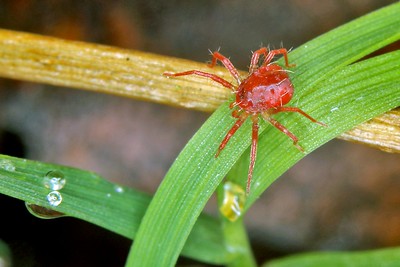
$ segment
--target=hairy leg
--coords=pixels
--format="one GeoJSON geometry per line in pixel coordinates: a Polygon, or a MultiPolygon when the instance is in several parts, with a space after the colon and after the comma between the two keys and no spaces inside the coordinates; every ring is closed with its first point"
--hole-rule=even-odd
{"type": "Polygon", "coordinates": [[[213,67],[216,65],[217,61],[218,60],[222,62],[222,63],[225,67],[231,74],[234,77],[238,84],[242,83],[241,82],[241,79],[239,74],[237,70],[233,65],[229,59],[218,52],[217,51],[213,53],[213,56],[212,61],[209,65],[209,67],[213,67]]]}
{"type": "Polygon", "coordinates": [[[265,65],[269,64],[276,55],[280,55],[280,54],[284,56],[285,64],[286,67],[290,68],[295,66],[295,64],[289,64],[287,52],[287,49],[283,48],[279,49],[273,50],[270,50],[263,63],[263,65],[265,65]]]}
{"type": "Polygon", "coordinates": [[[298,113],[302,115],[311,121],[325,127],[327,127],[327,125],[321,122],[320,122],[313,118],[309,115],[299,108],[295,107],[277,107],[279,108],[269,110],[269,114],[275,114],[281,112],[294,112],[298,113]]]}
{"type": "Polygon", "coordinates": [[[248,116],[248,114],[247,113],[243,113],[238,119],[232,127],[228,132],[222,141],[215,156],[216,157],[218,157],[221,151],[223,150],[230,139],[235,133],[242,125],[248,116]]]}
{"type": "Polygon", "coordinates": [[[258,115],[253,115],[252,118],[252,123],[253,121],[252,128],[252,139],[250,157],[250,162],[247,181],[246,192],[247,196],[250,192],[251,182],[254,169],[257,152],[258,134],[259,125],[258,124],[258,115]]]}
{"type": "Polygon", "coordinates": [[[302,152],[304,152],[304,150],[301,146],[297,144],[298,142],[298,138],[284,126],[276,120],[271,117],[270,118],[270,114],[262,114],[263,118],[273,125],[273,126],[286,135],[290,138],[292,139],[293,143],[296,147],[296,148],[302,152]]]}
{"type": "Polygon", "coordinates": [[[170,77],[184,76],[189,75],[195,75],[211,79],[225,87],[230,89],[233,91],[235,90],[235,86],[233,85],[229,82],[218,76],[217,75],[201,71],[195,70],[190,70],[192,71],[188,71],[177,73],[164,72],[163,75],[170,77]]]}
{"type": "Polygon", "coordinates": [[[266,57],[268,52],[268,49],[266,47],[262,47],[254,52],[251,59],[250,63],[249,72],[250,74],[254,72],[258,67],[258,62],[261,55],[265,55],[263,56],[266,57]]]}

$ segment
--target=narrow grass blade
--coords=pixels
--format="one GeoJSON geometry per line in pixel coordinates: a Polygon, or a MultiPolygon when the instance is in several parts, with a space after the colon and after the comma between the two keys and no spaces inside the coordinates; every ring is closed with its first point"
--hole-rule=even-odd
{"type": "Polygon", "coordinates": [[[285,258],[272,261],[262,266],[264,267],[317,267],[321,266],[328,267],[373,267],[377,266],[394,267],[399,266],[400,258],[400,248],[387,248],[389,249],[384,249],[356,252],[323,252],[307,253],[291,256],[285,258]]]}
{"type": "MultiPolygon", "coordinates": [[[[0,155],[0,193],[37,205],[63,213],[92,223],[131,239],[135,237],[140,223],[152,197],[132,189],[111,183],[94,173],[69,167],[0,155]],[[44,185],[45,175],[52,170],[63,174],[66,181],[65,185],[62,189],[58,190],[62,197],[62,202],[57,206],[51,206],[46,197],[52,190],[44,185]]],[[[192,258],[216,264],[224,264],[226,257],[221,230],[217,220],[207,215],[202,215],[197,222],[183,250],[182,254],[192,258]]]]}

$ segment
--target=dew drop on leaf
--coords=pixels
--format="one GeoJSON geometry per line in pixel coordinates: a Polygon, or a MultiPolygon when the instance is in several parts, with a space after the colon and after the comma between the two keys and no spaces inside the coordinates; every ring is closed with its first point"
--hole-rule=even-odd
{"type": "Polygon", "coordinates": [[[9,160],[3,159],[5,160],[0,160],[0,168],[4,169],[4,170],[12,172],[15,171],[15,167],[11,161],[9,160]]]}
{"type": "Polygon", "coordinates": [[[49,171],[45,176],[43,180],[43,183],[45,187],[51,190],[58,190],[62,189],[65,185],[66,183],[66,179],[64,178],[64,174],[59,171],[49,171]]]}
{"type": "Polygon", "coordinates": [[[57,191],[51,191],[47,196],[47,200],[50,205],[55,207],[61,204],[62,200],[62,194],[57,191]]]}
{"type": "Polygon", "coordinates": [[[228,181],[224,184],[223,189],[223,196],[222,203],[219,208],[222,215],[229,220],[233,222],[237,220],[241,216],[244,206],[246,199],[246,195],[244,189],[238,185],[228,181]]]}
{"type": "Polygon", "coordinates": [[[115,192],[119,193],[123,193],[124,192],[124,188],[120,186],[117,185],[115,186],[114,187],[115,192]]]}
{"type": "Polygon", "coordinates": [[[62,217],[67,216],[63,213],[61,213],[57,211],[43,207],[38,205],[25,202],[25,205],[27,209],[30,213],[36,217],[43,219],[53,219],[62,217]]]}

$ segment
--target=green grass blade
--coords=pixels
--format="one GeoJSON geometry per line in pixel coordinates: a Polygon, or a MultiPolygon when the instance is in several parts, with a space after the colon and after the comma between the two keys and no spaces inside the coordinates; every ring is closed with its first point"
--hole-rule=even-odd
{"type": "MultiPolygon", "coordinates": [[[[128,238],[134,238],[143,216],[151,200],[150,196],[131,189],[110,183],[95,173],[58,165],[22,159],[0,155],[0,193],[31,203],[61,212],[74,217],[79,218],[115,232],[128,238]],[[48,193],[52,191],[44,186],[43,182],[45,175],[50,171],[57,171],[63,173],[66,180],[65,186],[60,190],[63,200],[59,206],[55,207],[50,206],[46,197],[48,193]]],[[[183,255],[216,264],[223,264],[226,257],[221,230],[218,221],[206,215],[202,215],[197,222],[191,235],[183,251],[183,255]]]]}
{"type": "MultiPolygon", "coordinates": [[[[310,114],[328,124],[329,128],[323,128],[293,114],[280,117],[282,122],[298,136],[301,145],[306,149],[307,154],[325,142],[363,122],[400,105],[400,50],[351,65],[340,71],[334,76],[318,84],[324,92],[315,92],[311,95],[304,96],[302,108],[307,111],[311,110],[310,114]],[[317,111],[316,106],[321,106],[317,111]]],[[[259,152],[254,174],[253,193],[249,198],[248,208],[266,188],[284,172],[304,156],[295,148],[287,137],[269,126],[260,138],[259,147],[259,152]]]]}
{"type": "Polygon", "coordinates": [[[399,266],[400,258],[400,248],[390,248],[388,249],[384,249],[356,252],[321,252],[307,253],[291,256],[266,263],[263,267],[317,267],[321,266],[328,267],[372,267],[379,266],[392,267],[399,266]]]}
{"type": "MultiPolygon", "coordinates": [[[[382,69],[389,67],[391,72],[379,82],[379,78],[372,78],[364,73],[365,80],[359,86],[355,84],[350,87],[353,76],[363,68],[373,68],[374,61],[347,68],[345,66],[386,44],[393,42],[400,37],[400,22],[399,18],[400,4],[397,3],[352,22],[308,43],[290,54],[289,59],[298,65],[291,76],[296,88],[296,96],[291,103],[301,103],[301,108],[315,117],[329,124],[329,128],[322,129],[290,114],[287,126],[296,133],[303,132],[299,136],[308,152],[330,140],[338,133],[353,126],[378,112],[383,112],[395,106],[399,96],[398,83],[394,79],[398,73],[393,67],[393,60],[398,60],[398,55],[392,54],[388,64],[381,63],[382,69]],[[373,90],[387,86],[381,95],[382,99],[375,99],[376,95],[370,94],[369,84],[373,90]],[[341,97],[354,93],[353,104],[341,97]],[[324,87],[329,78],[337,85],[329,87],[324,87]],[[346,122],[343,127],[339,115],[346,116],[346,122]],[[368,115],[364,116],[365,109],[368,109],[368,115]],[[376,103],[381,107],[375,111],[376,103]],[[341,113],[333,113],[337,109],[341,113]],[[363,101],[357,101],[361,96],[363,101]]],[[[196,134],[181,153],[165,177],[150,205],[144,217],[128,259],[127,266],[173,266],[198,216],[209,198],[228,171],[250,144],[250,128],[248,122],[237,132],[218,159],[213,158],[218,146],[224,135],[232,125],[228,104],[224,104],[212,115],[196,134]]],[[[284,135],[276,133],[269,127],[265,134],[269,138],[260,138],[259,151],[255,177],[262,176],[256,180],[249,204],[274,180],[304,155],[296,151],[284,135]],[[262,166],[268,175],[260,175],[261,170],[257,166],[262,166]],[[278,169],[274,164],[281,164],[278,169]]]]}
{"type": "Polygon", "coordinates": [[[289,57],[291,62],[297,64],[292,80],[296,88],[297,92],[307,92],[311,87],[314,90],[323,90],[315,85],[315,84],[329,76],[335,74],[337,70],[356,61],[369,54],[379,49],[400,39],[400,19],[398,15],[400,11],[400,3],[396,3],[366,15],[339,27],[308,42],[292,51],[289,57]]]}
{"type": "Polygon", "coordinates": [[[151,225],[151,230],[139,232],[134,244],[137,240],[148,241],[138,246],[139,250],[129,256],[129,265],[136,266],[173,266],[177,256],[185,241],[180,235],[187,237],[199,213],[221,180],[248,145],[246,141],[236,143],[242,148],[221,156],[216,161],[214,157],[219,142],[228,129],[230,122],[230,117],[225,115],[229,112],[228,104],[223,104],[201,128],[178,157],[159,188],[156,195],[163,198],[151,203],[140,226],[147,224],[151,225]],[[150,235],[157,235],[157,239],[148,236],[149,231],[154,232],[150,235]],[[140,234],[145,235],[140,238],[140,234]],[[175,253],[175,257],[170,256],[175,253]]]}
{"type": "Polygon", "coordinates": [[[230,248],[230,256],[226,267],[240,267],[244,266],[249,267],[254,267],[258,266],[251,250],[251,246],[249,242],[245,226],[242,218],[241,218],[234,222],[231,222],[225,219],[222,226],[225,236],[226,246],[230,248]]]}

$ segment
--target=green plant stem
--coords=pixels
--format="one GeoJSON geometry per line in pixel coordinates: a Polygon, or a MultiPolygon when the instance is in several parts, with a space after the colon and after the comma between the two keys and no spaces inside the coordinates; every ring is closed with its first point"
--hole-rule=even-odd
{"type": "MultiPolygon", "coordinates": [[[[244,266],[249,267],[257,266],[249,241],[246,229],[243,220],[243,216],[236,219],[232,221],[227,218],[222,214],[220,216],[221,225],[224,236],[224,240],[225,248],[228,253],[227,262],[227,267],[240,267],[244,266]]],[[[221,183],[217,191],[218,206],[221,207],[223,204],[225,195],[224,188],[224,183],[221,183]]],[[[238,200],[237,196],[233,199],[238,200]]]]}
{"type": "Polygon", "coordinates": [[[226,219],[223,219],[222,226],[223,231],[225,240],[225,246],[229,254],[227,266],[230,267],[242,267],[244,266],[249,267],[253,267],[258,266],[254,258],[250,244],[248,238],[247,232],[242,217],[236,221],[232,222],[226,219]]]}

